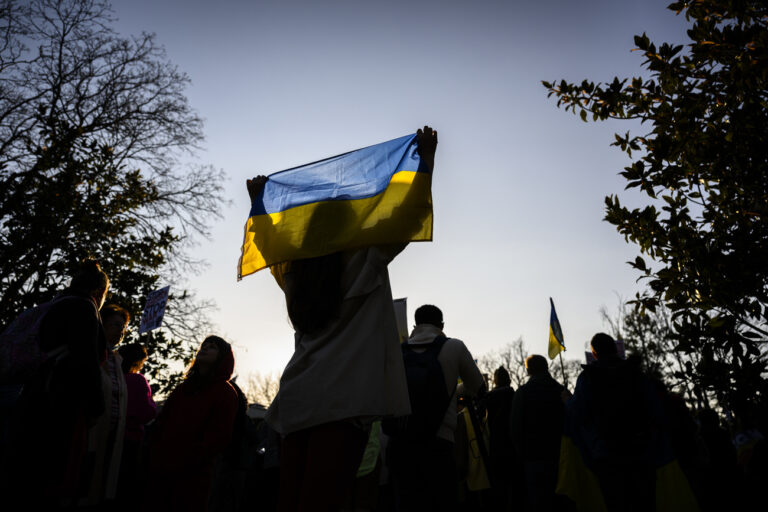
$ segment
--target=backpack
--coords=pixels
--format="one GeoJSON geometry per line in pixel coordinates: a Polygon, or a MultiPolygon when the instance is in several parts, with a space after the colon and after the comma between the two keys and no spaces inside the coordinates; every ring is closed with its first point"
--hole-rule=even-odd
{"type": "Polygon", "coordinates": [[[43,365],[49,359],[61,360],[68,352],[68,347],[64,346],[59,347],[49,352],[43,351],[40,346],[40,330],[44,317],[54,305],[68,297],[58,297],[53,300],[29,309],[21,313],[0,335],[0,384],[22,384],[43,365]]]}
{"type": "Polygon", "coordinates": [[[411,409],[411,415],[395,418],[387,418],[382,421],[382,430],[390,437],[411,441],[423,441],[434,437],[443,420],[450,402],[451,395],[447,392],[444,375],[438,356],[447,338],[443,335],[439,335],[429,344],[410,345],[406,343],[402,343],[402,348],[411,409]],[[425,349],[419,353],[413,349],[425,349]]]}

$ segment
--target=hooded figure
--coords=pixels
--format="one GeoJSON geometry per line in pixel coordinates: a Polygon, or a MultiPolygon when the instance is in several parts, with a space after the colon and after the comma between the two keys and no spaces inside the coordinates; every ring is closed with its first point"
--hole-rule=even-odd
{"type": "Polygon", "coordinates": [[[224,451],[231,439],[237,407],[237,393],[229,381],[234,368],[234,359],[231,347],[226,341],[216,336],[209,336],[204,341],[182,383],[174,389],[165,403],[150,436],[150,489],[146,507],[151,510],[168,510],[203,511],[207,509],[208,497],[216,457],[224,451]]]}

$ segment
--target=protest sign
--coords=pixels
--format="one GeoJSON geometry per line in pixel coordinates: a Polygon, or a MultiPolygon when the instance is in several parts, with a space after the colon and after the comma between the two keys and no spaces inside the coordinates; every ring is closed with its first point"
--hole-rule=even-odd
{"type": "Polygon", "coordinates": [[[400,341],[402,343],[407,340],[408,336],[407,309],[407,298],[401,298],[393,300],[393,304],[400,341]]]}
{"type": "Polygon", "coordinates": [[[145,307],[141,319],[139,330],[139,334],[151,331],[161,326],[169,294],[169,286],[150,292],[147,297],[145,307]]]}

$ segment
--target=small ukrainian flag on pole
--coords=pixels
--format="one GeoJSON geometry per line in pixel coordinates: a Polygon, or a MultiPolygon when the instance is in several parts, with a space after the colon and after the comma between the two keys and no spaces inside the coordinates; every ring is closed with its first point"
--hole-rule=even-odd
{"type": "Polygon", "coordinates": [[[565,350],[563,335],[556,313],[554,304],[552,298],[550,297],[551,309],[548,348],[548,354],[550,359],[554,359],[560,352],[565,350]]]}

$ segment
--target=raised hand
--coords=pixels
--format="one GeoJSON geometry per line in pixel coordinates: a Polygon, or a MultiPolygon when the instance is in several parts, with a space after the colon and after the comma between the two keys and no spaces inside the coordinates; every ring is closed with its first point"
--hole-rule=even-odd
{"type": "Polygon", "coordinates": [[[434,157],[438,140],[438,136],[437,131],[428,126],[425,125],[423,129],[418,129],[417,132],[418,151],[421,158],[427,166],[430,171],[432,171],[434,166],[434,157]]]}
{"type": "Polygon", "coordinates": [[[250,179],[246,180],[246,184],[248,192],[251,202],[253,202],[259,195],[263,189],[268,179],[266,176],[260,175],[250,179]]]}

